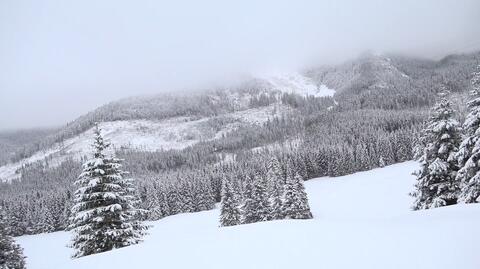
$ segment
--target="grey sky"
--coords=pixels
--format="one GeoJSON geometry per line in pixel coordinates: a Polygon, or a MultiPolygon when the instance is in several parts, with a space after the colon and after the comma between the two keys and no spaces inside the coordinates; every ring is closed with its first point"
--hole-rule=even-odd
{"type": "Polygon", "coordinates": [[[21,128],[62,124],[104,103],[126,96],[201,87],[213,82],[227,81],[239,75],[265,71],[297,69],[307,64],[340,62],[367,50],[382,52],[398,52],[437,58],[449,53],[480,49],[480,0],[446,0],[360,1],[356,0],[314,1],[249,0],[235,1],[216,0],[190,1],[153,1],[86,0],[78,1],[30,0],[0,0],[0,129],[21,128]]]}

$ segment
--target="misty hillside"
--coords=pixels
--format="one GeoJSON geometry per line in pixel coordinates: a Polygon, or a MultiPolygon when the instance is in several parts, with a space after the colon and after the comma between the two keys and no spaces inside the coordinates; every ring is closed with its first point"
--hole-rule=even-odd
{"type": "MultiPolygon", "coordinates": [[[[426,60],[400,56],[387,56],[368,54],[340,65],[309,69],[305,74],[281,74],[253,79],[227,89],[216,89],[194,94],[189,93],[165,94],[154,96],[134,97],[112,102],[93,111],[68,124],[55,134],[51,131],[38,132],[39,139],[29,139],[35,133],[23,135],[19,133],[18,138],[26,137],[22,143],[9,143],[9,149],[0,155],[0,159],[18,161],[25,157],[29,157],[40,150],[44,150],[86,131],[91,128],[94,122],[106,122],[136,120],[161,121],[167,119],[187,122],[210,118],[202,127],[208,134],[202,134],[197,130],[191,130],[191,134],[184,133],[184,139],[171,137],[170,141],[194,140],[196,141],[212,139],[215,133],[232,126],[210,126],[222,121],[238,121],[240,117],[248,118],[248,114],[260,118],[258,123],[262,123],[275,116],[280,116],[290,108],[294,109],[297,104],[282,100],[282,94],[292,93],[301,97],[327,97],[335,95],[335,102],[346,109],[366,108],[398,109],[407,108],[423,108],[432,103],[435,90],[445,89],[454,92],[466,92],[469,86],[468,82],[471,72],[480,58],[480,53],[464,55],[450,55],[439,61],[426,60]],[[283,104],[278,107],[273,111],[274,104],[283,104]],[[244,111],[243,116],[239,116],[239,111],[244,111]],[[382,100],[376,102],[382,94],[382,100]],[[352,95],[355,103],[351,103],[352,95]]],[[[136,144],[132,147],[155,150],[163,148],[159,146],[152,146],[146,141],[146,145],[136,144]]],[[[127,146],[125,141],[113,141],[118,147],[127,146]]]]}
{"type": "Polygon", "coordinates": [[[56,128],[40,128],[36,129],[32,129],[13,131],[6,131],[0,132],[0,164],[3,165],[9,162],[12,162],[20,158],[30,157],[26,155],[22,155],[23,148],[33,148],[29,151],[39,150],[39,148],[35,148],[34,144],[35,145],[40,145],[40,142],[44,140],[47,136],[55,134],[59,130],[56,128]]]}
{"type": "Polygon", "coordinates": [[[211,208],[220,198],[220,179],[226,175],[239,178],[254,171],[264,172],[264,165],[272,155],[280,158],[283,167],[292,161],[305,179],[323,176],[339,176],[412,159],[419,131],[428,115],[427,111],[436,101],[438,92],[447,89],[460,100],[469,90],[468,81],[474,68],[480,57],[479,53],[460,55],[454,55],[435,61],[398,56],[366,55],[340,65],[311,68],[303,73],[281,74],[253,78],[235,86],[195,92],[134,97],[111,102],[72,121],[54,133],[45,133],[43,137],[21,146],[13,146],[16,154],[1,158],[11,160],[0,167],[0,179],[8,183],[0,183],[0,196],[7,209],[15,215],[14,235],[30,234],[64,229],[74,187],[70,184],[80,173],[81,163],[91,152],[93,125],[98,121],[106,139],[112,143],[112,153],[125,160],[125,167],[137,181],[143,208],[155,208],[144,218],[152,220],[183,212],[193,212],[211,208]],[[189,207],[184,192],[190,192],[195,196],[207,191],[214,198],[189,207]],[[172,205],[171,195],[181,200],[172,205]]]}
{"type": "Polygon", "coordinates": [[[355,91],[359,92],[364,90],[383,89],[402,86],[405,88],[410,81],[410,77],[396,67],[389,57],[378,55],[365,55],[356,60],[348,62],[334,68],[328,67],[310,70],[310,75],[316,80],[338,90],[339,93],[349,91],[355,91]]]}

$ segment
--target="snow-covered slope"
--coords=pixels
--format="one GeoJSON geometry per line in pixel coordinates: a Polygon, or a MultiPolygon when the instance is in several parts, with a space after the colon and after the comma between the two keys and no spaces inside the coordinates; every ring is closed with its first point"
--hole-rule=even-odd
{"type": "Polygon", "coordinates": [[[328,88],[325,84],[317,85],[312,79],[305,76],[299,73],[279,73],[272,75],[264,76],[262,79],[267,83],[274,89],[282,92],[289,93],[294,93],[303,96],[309,96],[320,97],[333,96],[336,90],[328,88]]]}
{"type": "MultiPolygon", "coordinates": [[[[160,121],[142,120],[137,120],[102,122],[99,124],[106,139],[116,148],[120,148],[139,149],[149,151],[176,149],[182,149],[195,144],[199,142],[218,138],[227,133],[236,130],[241,124],[249,124],[260,125],[271,119],[289,111],[286,106],[276,105],[250,109],[222,115],[218,117],[210,117],[197,119],[193,119],[186,117],[180,117],[172,118],[160,121]],[[227,119],[229,123],[225,125],[220,129],[213,128],[208,121],[220,117],[227,119]]],[[[24,165],[49,159],[49,165],[54,166],[67,158],[79,159],[84,156],[90,154],[92,149],[91,145],[93,134],[93,128],[88,130],[61,143],[57,143],[47,150],[37,152],[30,157],[14,163],[10,163],[0,167],[0,180],[11,180],[20,176],[16,171],[24,165]]]]}
{"type": "Polygon", "coordinates": [[[65,247],[70,237],[69,233],[63,232],[20,237],[16,240],[24,247],[29,269],[115,268],[119,269],[146,268],[263,268],[281,269],[286,268],[328,268],[403,269],[407,268],[438,269],[449,268],[480,269],[477,246],[480,239],[480,205],[459,205],[425,211],[412,212],[409,208],[411,201],[408,195],[414,181],[411,172],[417,168],[417,163],[407,162],[379,169],[336,178],[320,178],[305,182],[314,216],[313,220],[297,220],[268,222],[225,228],[218,228],[218,210],[172,216],[152,223],[153,227],[142,244],[74,260],[69,259],[72,250],[65,247]]]}

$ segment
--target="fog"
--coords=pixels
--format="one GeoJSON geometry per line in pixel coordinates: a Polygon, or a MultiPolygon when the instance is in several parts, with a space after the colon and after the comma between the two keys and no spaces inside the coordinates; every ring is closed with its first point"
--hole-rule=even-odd
{"type": "Polygon", "coordinates": [[[317,1],[244,0],[236,1],[205,0],[201,1],[130,1],[106,0],[60,1],[48,0],[40,1],[2,0],[0,4],[0,129],[23,128],[63,124],[104,103],[127,96],[206,87],[212,83],[223,83],[245,75],[274,70],[289,71],[315,64],[332,64],[352,58],[365,51],[402,53],[437,59],[447,54],[480,49],[480,0],[449,0],[359,1],[355,0],[317,1]]]}

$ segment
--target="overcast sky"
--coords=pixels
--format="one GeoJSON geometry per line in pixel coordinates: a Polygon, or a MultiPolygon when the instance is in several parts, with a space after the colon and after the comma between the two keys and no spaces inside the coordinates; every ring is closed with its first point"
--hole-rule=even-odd
{"type": "Polygon", "coordinates": [[[335,63],[351,58],[366,50],[378,52],[398,52],[437,58],[449,53],[480,49],[480,0],[404,0],[400,1],[372,0],[363,1],[353,0],[312,1],[250,0],[154,1],[84,0],[78,1],[30,0],[0,0],[0,129],[23,128],[64,124],[102,104],[127,96],[203,87],[210,83],[227,81],[238,76],[260,72],[294,70],[313,63],[335,63]]]}

